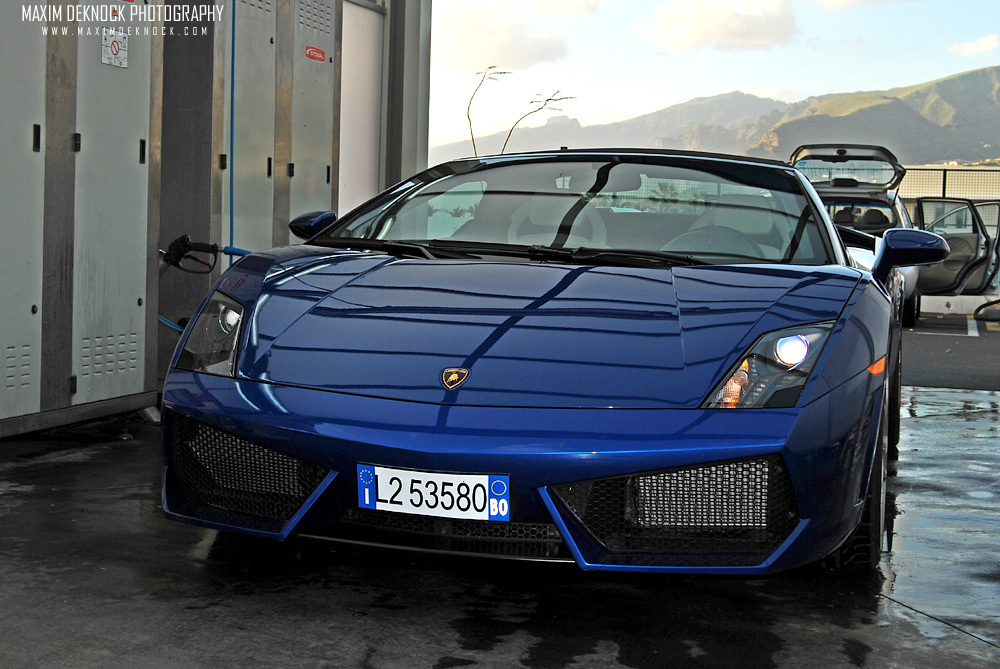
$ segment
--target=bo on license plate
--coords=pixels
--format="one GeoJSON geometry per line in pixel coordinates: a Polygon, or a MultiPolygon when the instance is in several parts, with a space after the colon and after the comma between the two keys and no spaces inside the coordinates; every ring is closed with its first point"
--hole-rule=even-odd
{"type": "Polygon", "coordinates": [[[462,519],[510,521],[509,477],[504,475],[455,474],[404,470],[358,464],[358,507],[377,510],[462,519]]]}

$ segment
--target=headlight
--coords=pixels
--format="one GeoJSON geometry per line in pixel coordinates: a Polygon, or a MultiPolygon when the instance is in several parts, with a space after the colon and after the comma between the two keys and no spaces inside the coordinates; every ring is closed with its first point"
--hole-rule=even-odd
{"type": "Polygon", "coordinates": [[[833,321],[807,326],[801,326],[769,333],[761,337],[741,360],[726,376],[724,381],[713,390],[702,408],[786,408],[794,406],[813,369],[833,325],[833,321]]]}
{"type": "Polygon", "coordinates": [[[195,322],[178,358],[177,367],[191,371],[234,377],[240,329],[244,311],[242,305],[220,292],[215,292],[195,322]]]}

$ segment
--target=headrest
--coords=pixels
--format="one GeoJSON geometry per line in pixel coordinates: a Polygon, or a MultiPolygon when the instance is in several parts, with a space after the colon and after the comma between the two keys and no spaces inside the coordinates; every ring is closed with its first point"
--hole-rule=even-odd
{"type": "Polygon", "coordinates": [[[834,213],[833,221],[836,224],[852,226],[854,222],[854,216],[852,210],[849,208],[843,208],[834,213]]]}
{"type": "Polygon", "coordinates": [[[530,199],[528,217],[531,223],[536,225],[556,227],[560,224],[572,206],[579,201],[579,195],[571,193],[563,194],[534,194],[530,199]]]}
{"type": "Polygon", "coordinates": [[[776,220],[775,214],[768,201],[759,196],[738,194],[723,194],[719,199],[717,212],[715,218],[715,225],[724,225],[752,235],[766,235],[774,231],[776,220]]]}
{"type": "Polygon", "coordinates": [[[890,222],[884,213],[878,209],[870,209],[862,215],[861,223],[867,226],[888,226],[890,222]]]}

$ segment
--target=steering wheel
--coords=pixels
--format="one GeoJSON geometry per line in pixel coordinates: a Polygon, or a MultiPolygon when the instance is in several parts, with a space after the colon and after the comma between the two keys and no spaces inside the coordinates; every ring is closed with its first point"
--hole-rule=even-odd
{"type": "Polygon", "coordinates": [[[736,257],[755,258],[764,259],[764,254],[761,248],[749,235],[730,227],[718,225],[712,225],[689,231],[678,236],[663,246],[661,250],[665,251],[685,253],[704,253],[714,255],[728,255],[736,257]]]}

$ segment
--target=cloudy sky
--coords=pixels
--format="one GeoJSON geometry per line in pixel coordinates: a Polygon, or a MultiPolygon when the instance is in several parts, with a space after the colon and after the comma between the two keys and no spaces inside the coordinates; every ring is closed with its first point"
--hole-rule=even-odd
{"type": "MultiPolygon", "coordinates": [[[[430,145],[468,139],[467,103],[480,78],[475,74],[492,65],[510,73],[485,83],[473,102],[472,117],[477,136],[507,130],[518,117],[531,109],[536,94],[574,96],[559,105],[561,112],[587,125],[623,120],[695,98],[738,90],[791,102],[818,94],[883,89],[925,82],[973,69],[1000,64],[1000,0],[433,0],[430,145]]],[[[549,111],[531,115],[524,125],[542,125],[549,111]]]]}

